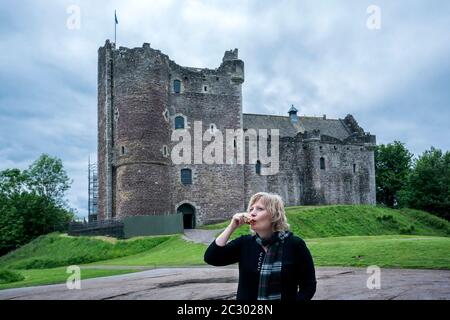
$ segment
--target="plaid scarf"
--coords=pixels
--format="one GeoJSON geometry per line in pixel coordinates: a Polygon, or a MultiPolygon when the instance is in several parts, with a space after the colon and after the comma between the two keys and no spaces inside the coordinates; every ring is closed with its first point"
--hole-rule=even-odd
{"type": "Polygon", "coordinates": [[[260,270],[260,275],[258,293],[258,300],[281,300],[281,272],[284,240],[292,234],[292,232],[275,232],[270,239],[265,240],[256,235],[256,242],[262,246],[269,246],[260,270]]]}

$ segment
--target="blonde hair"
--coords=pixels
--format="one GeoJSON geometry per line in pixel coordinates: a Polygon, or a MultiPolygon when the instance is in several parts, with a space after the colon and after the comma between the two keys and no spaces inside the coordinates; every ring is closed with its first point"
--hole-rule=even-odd
{"type": "Polygon", "coordinates": [[[248,205],[247,212],[251,212],[250,211],[251,206],[259,200],[261,200],[266,210],[271,215],[272,221],[272,232],[285,231],[289,230],[290,226],[287,222],[287,218],[285,212],[283,199],[279,195],[270,193],[260,192],[253,195],[250,200],[248,205]]]}

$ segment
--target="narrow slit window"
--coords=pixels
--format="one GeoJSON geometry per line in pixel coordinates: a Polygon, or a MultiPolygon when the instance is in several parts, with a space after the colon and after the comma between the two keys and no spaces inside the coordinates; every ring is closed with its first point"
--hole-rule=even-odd
{"type": "Polygon", "coordinates": [[[325,160],[322,156],[320,159],[320,168],[321,170],[325,170],[325,160]]]}
{"type": "Polygon", "coordinates": [[[356,173],[356,164],[353,164],[353,173],[356,173]]]}
{"type": "Polygon", "coordinates": [[[256,163],[256,168],[255,166],[256,172],[256,174],[261,174],[261,162],[258,160],[256,163]]]}
{"type": "Polygon", "coordinates": [[[165,157],[169,156],[169,151],[167,146],[165,144],[163,147],[163,156],[165,157]]]}
{"type": "Polygon", "coordinates": [[[174,89],[174,93],[180,93],[181,91],[181,81],[179,80],[174,80],[173,85],[174,89]]]}

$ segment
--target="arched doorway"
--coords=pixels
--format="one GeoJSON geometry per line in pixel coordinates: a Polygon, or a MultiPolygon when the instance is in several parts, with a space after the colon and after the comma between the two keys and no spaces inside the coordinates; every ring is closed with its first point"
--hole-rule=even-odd
{"type": "Polygon", "coordinates": [[[194,229],[195,227],[195,208],[191,205],[187,203],[185,203],[178,207],[177,212],[183,214],[183,223],[184,229],[194,229]]]}

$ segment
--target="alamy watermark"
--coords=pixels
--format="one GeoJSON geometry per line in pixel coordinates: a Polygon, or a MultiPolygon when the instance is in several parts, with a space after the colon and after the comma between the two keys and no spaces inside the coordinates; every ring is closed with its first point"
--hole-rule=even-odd
{"type": "Polygon", "coordinates": [[[376,289],[381,289],[381,268],[375,265],[372,265],[367,267],[366,273],[371,274],[368,278],[366,284],[367,288],[371,290],[376,289]]]}
{"type": "Polygon", "coordinates": [[[369,30],[377,30],[381,29],[381,10],[379,6],[375,5],[370,5],[369,7],[368,5],[366,12],[371,15],[367,18],[366,23],[366,25],[369,30]]]}
{"type": "Polygon", "coordinates": [[[66,12],[66,13],[70,15],[67,19],[66,22],[66,27],[70,30],[79,30],[81,27],[81,8],[77,5],[71,5],[67,7],[66,12]]]}
{"type": "Polygon", "coordinates": [[[268,129],[249,129],[244,131],[243,129],[225,129],[225,137],[221,131],[214,127],[202,133],[202,121],[194,121],[193,138],[187,129],[178,129],[173,131],[171,137],[171,141],[178,143],[171,149],[171,160],[175,165],[186,164],[257,164],[258,161],[261,166],[261,175],[276,175],[279,171],[279,129],[270,129],[270,134],[268,129]],[[203,149],[204,142],[210,142],[203,149]],[[245,147],[248,144],[248,154],[245,147]],[[192,148],[192,139],[193,141],[193,151],[192,148]]]}
{"type": "Polygon", "coordinates": [[[68,267],[67,266],[66,273],[70,274],[66,281],[66,285],[67,289],[71,290],[76,289],[81,289],[81,271],[80,267],[75,265],[72,265],[68,267]]]}

